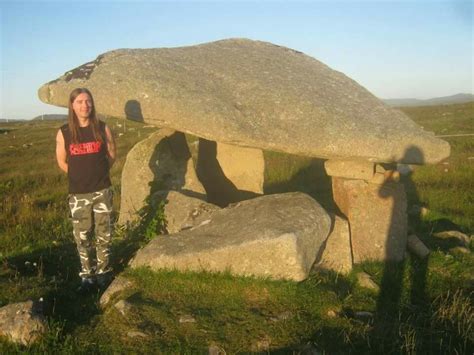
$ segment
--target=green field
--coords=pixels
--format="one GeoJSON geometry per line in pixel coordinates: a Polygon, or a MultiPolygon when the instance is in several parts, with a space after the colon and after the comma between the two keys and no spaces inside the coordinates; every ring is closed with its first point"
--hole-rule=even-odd
{"type": "MultiPolygon", "coordinates": [[[[433,233],[443,230],[456,229],[468,235],[474,234],[474,136],[445,138],[452,146],[451,158],[437,165],[417,167],[409,178],[408,195],[410,204],[426,208],[426,214],[410,218],[411,228],[432,250],[428,260],[422,261],[409,255],[403,263],[393,265],[373,262],[359,265],[347,276],[317,272],[301,283],[206,273],[153,272],[143,269],[131,270],[126,267],[127,260],[153,231],[154,225],[144,223],[134,229],[115,229],[113,246],[114,266],[136,284],[119,297],[126,300],[133,308],[125,318],[113,305],[102,312],[98,306],[99,293],[80,298],[75,292],[78,282],[79,261],[75,251],[68,214],[66,177],[57,168],[54,153],[56,132],[61,123],[53,121],[0,123],[0,306],[29,299],[44,298],[44,310],[49,326],[48,333],[36,344],[29,347],[16,346],[0,338],[0,353],[207,353],[211,345],[230,353],[267,352],[298,354],[315,348],[322,353],[402,353],[471,354],[474,349],[474,332],[473,327],[474,257],[455,248],[455,242],[435,239],[433,233]],[[362,288],[355,282],[358,271],[366,271],[381,287],[380,293],[362,288]],[[191,318],[192,322],[179,322],[184,317],[191,318]]],[[[324,204],[325,192],[314,188],[314,181],[322,178],[320,161],[269,152],[264,152],[267,165],[265,190],[269,193],[299,190],[310,194],[324,204]]],[[[439,135],[474,133],[474,103],[402,109],[415,121],[439,135]]],[[[107,119],[117,137],[118,159],[112,170],[116,211],[120,200],[120,175],[128,149],[156,129],[136,123],[107,119]]]]}

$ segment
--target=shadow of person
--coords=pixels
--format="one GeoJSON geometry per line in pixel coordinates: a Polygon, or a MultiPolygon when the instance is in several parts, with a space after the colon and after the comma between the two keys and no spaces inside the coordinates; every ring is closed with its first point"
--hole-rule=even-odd
{"type": "MultiPolygon", "coordinates": [[[[418,258],[414,255],[409,257],[410,267],[410,277],[411,281],[410,298],[411,305],[417,309],[422,309],[428,306],[426,291],[426,280],[429,257],[429,255],[423,258],[418,258]]],[[[413,180],[413,170],[409,169],[401,177],[401,181],[405,188],[409,208],[408,219],[408,233],[416,235],[417,231],[421,230],[422,224],[422,206],[416,186],[413,180]]],[[[409,150],[412,154],[416,154],[421,161],[424,161],[423,153],[416,147],[410,147],[409,150]]]]}
{"type": "Polygon", "coordinates": [[[138,122],[144,122],[143,113],[142,115],[141,105],[139,101],[135,100],[128,100],[125,105],[124,110],[125,115],[127,119],[138,122]]]}
{"type": "MultiPolygon", "coordinates": [[[[382,184],[378,192],[379,196],[384,199],[391,199],[392,209],[385,247],[385,260],[379,294],[377,300],[373,331],[373,335],[378,351],[384,351],[391,348],[400,339],[399,332],[401,309],[401,298],[404,285],[406,237],[408,233],[407,204],[405,186],[407,186],[412,195],[415,188],[410,176],[405,176],[405,184],[398,183],[388,178],[382,184]]],[[[411,262],[411,301],[416,303],[423,302],[425,289],[427,260],[411,262]]],[[[401,161],[424,161],[423,153],[417,146],[411,146],[406,151],[401,161]]],[[[410,260],[415,259],[411,256],[410,260]]]]}

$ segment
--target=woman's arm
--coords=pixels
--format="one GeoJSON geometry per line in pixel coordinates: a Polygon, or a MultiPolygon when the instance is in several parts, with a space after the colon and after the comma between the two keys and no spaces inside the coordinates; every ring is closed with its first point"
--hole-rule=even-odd
{"type": "Polygon", "coordinates": [[[106,124],[105,128],[106,138],[107,150],[108,154],[109,166],[111,168],[115,161],[116,157],[116,147],[114,139],[112,132],[108,126],[106,124]]]}
{"type": "Polygon", "coordinates": [[[59,129],[56,136],[56,157],[59,168],[63,171],[67,173],[68,172],[67,153],[65,149],[64,137],[63,136],[61,129],[59,129]]]}

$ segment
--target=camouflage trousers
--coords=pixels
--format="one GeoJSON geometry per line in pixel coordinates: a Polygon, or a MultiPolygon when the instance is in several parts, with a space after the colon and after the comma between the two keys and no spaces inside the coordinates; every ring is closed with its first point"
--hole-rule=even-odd
{"type": "Polygon", "coordinates": [[[73,226],[73,232],[79,255],[81,264],[81,272],[78,274],[83,278],[89,278],[111,271],[109,263],[111,236],[112,188],[107,188],[96,192],[83,194],[73,194],[69,195],[69,205],[71,213],[73,226]],[[91,239],[95,235],[95,242],[91,239]]]}

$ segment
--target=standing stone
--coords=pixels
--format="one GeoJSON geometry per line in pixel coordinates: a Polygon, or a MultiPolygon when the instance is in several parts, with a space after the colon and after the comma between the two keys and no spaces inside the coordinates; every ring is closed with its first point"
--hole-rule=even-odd
{"type": "Polygon", "coordinates": [[[183,133],[177,132],[167,129],[161,129],[144,140],[136,144],[128,154],[122,173],[121,207],[118,223],[123,224],[137,220],[139,216],[138,212],[147,205],[147,198],[158,191],[176,190],[186,192],[205,199],[205,191],[197,177],[185,138],[183,133]]]}
{"type": "Polygon", "coordinates": [[[263,196],[242,202],[214,212],[210,218],[204,221],[197,227],[175,234],[155,237],[146,247],[138,251],[131,263],[132,267],[148,266],[155,270],[168,269],[203,271],[229,271],[236,275],[250,275],[299,281],[304,280],[307,276],[323,243],[327,237],[331,224],[330,217],[316,201],[306,194],[296,192],[263,196]]]}
{"type": "Polygon", "coordinates": [[[259,194],[263,194],[264,176],[265,165],[263,151],[259,149],[247,148],[221,143],[217,143],[217,159],[222,169],[225,176],[235,185],[237,189],[252,192],[259,194]]]}
{"type": "Polygon", "coordinates": [[[333,194],[336,204],[349,219],[353,259],[354,263],[359,263],[366,260],[382,260],[399,261],[403,259],[407,245],[407,204],[405,191],[403,185],[399,183],[388,181],[381,185],[371,184],[362,180],[349,180],[333,177],[333,194]]]}
{"type": "Polygon", "coordinates": [[[347,220],[336,215],[335,218],[333,228],[326,241],[325,249],[322,254],[321,259],[317,266],[319,268],[331,270],[339,273],[346,274],[352,270],[352,257],[350,235],[349,225],[347,220]]]}
{"type": "Polygon", "coordinates": [[[46,332],[46,322],[42,314],[38,311],[37,306],[31,299],[30,301],[11,304],[0,308],[0,335],[7,338],[16,343],[24,345],[29,345],[36,341],[40,336],[46,332]]]}

